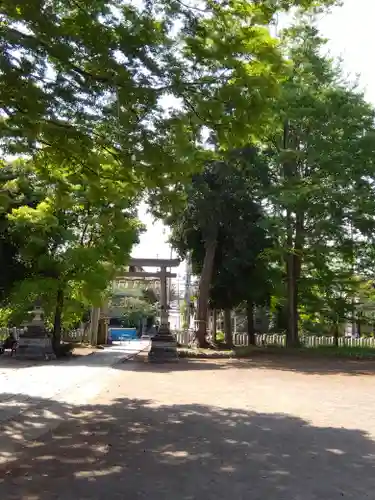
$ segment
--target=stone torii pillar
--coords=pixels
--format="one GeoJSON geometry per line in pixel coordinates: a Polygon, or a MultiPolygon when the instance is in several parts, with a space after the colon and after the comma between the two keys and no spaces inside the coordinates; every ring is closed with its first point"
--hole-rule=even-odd
{"type": "Polygon", "coordinates": [[[169,319],[168,309],[167,296],[167,270],[165,266],[162,266],[160,273],[160,329],[164,330],[169,329],[168,319],[169,319]]]}

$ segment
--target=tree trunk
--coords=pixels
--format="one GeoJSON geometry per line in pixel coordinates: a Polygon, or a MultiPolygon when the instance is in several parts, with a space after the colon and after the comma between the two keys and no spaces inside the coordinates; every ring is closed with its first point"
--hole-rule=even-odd
{"type": "Polygon", "coordinates": [[[285,332],[288,328],[288,313],[287,304],[281,304],[283,305],[278,305],[276,306],[275,317],[275,324],[277,332],[285,332]]]}
{"type": "Polygon", "coordinates": [[[296,216],[296,224],[295,241],[293,257],[293,270],[294,274],[293,278],[294,282],[293,288],[294,292],[294,312],[293,316],[294,322],[295,341],[294,345],[298,347],[300,343],[299,338],[299,324],[298,303],[298,299],[299,285],[301,273],[302,261],[302,256],[305,238],[304,229],[304,225],[305,215],[303,211],[297,211],[296,216]]]}
{"type": "Polygon", "coordinates": [[[298,306],[298,285],[301,272],[302,258],[302,254],[304,242],[304,212],[297,212],[295,218],[295,237],[293,243],[293,220],[289,211],[287,217],[288,232],[287,243],[288,249],[288,253],[286,261],[287,265],[287,286],[288,316],[287,347],[299,347],[298,306]]]}
{"type": "Polygon", "coordinates": [[[254,316],[254,305],[253,301],[249,300],[247,302],[246,312],[247,314],[247,324],[248,344],[250,345],[254,345],[256,344],[255,339],[254,316]]]}
{"type": "Polygon", "coordinates": [[[217,335],[217,313],[216,309],[213,309],[212,312],[212,341],[215,345],[217,341],[216,337],[217,335]]]}
{"type": "MultiPolygon", "coordinates": [[[[288,326],[286,334],[286,343],[287,347],[294,347],[298,345],[298,322],[296,322],[296,313],[297,309],[296,300],[297,295],[296,290],[297,282],[296,284],[294,253],[294,241],[295,227],[293,217],[293,209],[288,207],[286,215],[286,267],[287,289],[288,326]]],[[[294,158],[290,158],[286,157],[282,166],[284,179],[289,184],[295,182],[297,171],[297,166],[294,158]]],[[[285,153],[294,147],[293,134],[290,130],[290,125],[287,119],[284,124],[283,135],[283,148],[285,153]]]]}
{"type": "Polygon", "coordinates": [[[230,348],[233,347],[233,338],[232,325],[231,310],[229,309],[224,309],[224,341],[226,346],[230,348]]]}
{"type": "MultiPolygon", "coordinates": [[[[300,278],[302,259],[302,253],[304,245],[304,213],[302,207],[295,204],[287,208],[286,221],[286,249],[287,253],[286,260],[287,289],[288,325],[286,343],[288,347],[296,347],[299,345],[298,324],[298,283],[300,278]]],[[[293,152],[297,153],[300,148],[300,140],[287,119],[284,124],[283,145],[284,153],[288,153],[285,158],[282,165],[284,178],[290,188],[296,187],[296,183],[301,179],[301,173],[297,160],[293,152]]]]}
{"type": "MultiPolygon", "coordinates": [[[[353,297],[351,303],[352,304],[351,321],[351,334],[353,338],[356,337],[357,329],[357,324],[355,314],[355,300],[353,297]]],[[[354,271],[353,274],[354,276],[354,271]]]]}
{"type": "Polygon", "coordinates": [[[339,347],[339,323],[337,320],[334,326],[334,345],[335,347],[339,347]]]}
{"type": "Polygon", "coordinates": [[[212,277],[215,256],[217,244],[217,239],[216,238],[207,241],[205,247],[205,254],[201,276],[199,286],[198,308],[197,315],[198,329],[197,327],[196,337],[199,347],[207,347],[208,344],[206,338],[209,295],[209,294],[212,277]]]}
{"type": "Polygon", "coordinates": [[[357,337],[360,338],[362,333],[362,323],[361,318],[362,317],[358,316],[357,323],[357,337]]]}
{"type": "Polygon", "coordinates": [[[96,307],[92,307],[90,318],[90,344],[94,346],[98,345],[97,344],[98,335],[98,331],[100,315],[100,308],[96,307]]]}
{"type": "Polygon", "coordinates": [[[62,324],[62,318],[64,303],[64,289],[60,286],[57,291],[56,300],[56,305],[55,310],[53,332],[52,339],[52,343],[53,349],[56,355],[58,355],[61,342],[62,324]]]}
{"type": "Polygon", "coordinates": [[[286,263],[287,285],[287,296],[288,318],[288,326],[286,338],[286,343],[287,347],[294,347],[298,346],[298,332],[297,307],[296,301],[297,295],[297,283],[295,273],[294,245],[293,238],[293,222],[291,212],[288,210],[287,217],[287,252],[286,263]]]}

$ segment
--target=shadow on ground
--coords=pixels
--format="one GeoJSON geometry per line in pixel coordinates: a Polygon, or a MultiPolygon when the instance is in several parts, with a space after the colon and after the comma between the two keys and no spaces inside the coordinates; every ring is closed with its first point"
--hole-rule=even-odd
{"type": "Polygon", "coordinates": [[[311,375],[340,375],[344,374],[349,375],[375,375],[375,360],[365,360],[345,359],[325,358],[323,357],[314,359],[307,356],[299,356],[297,354],[294,356],[260,355],[248,360],[236,360],[236,367],[250,367],[254,368],[280,370],[285,371],[291,371],[311,375]]]}
{"type": "Polygon", "coordinates": [[[373,498],[375,489],[375,444],[363,431],[329,427],[314,427],[304,420],[283,414],[263,414],[208,406],[188,405],[158,406],[151,401],[121,398],[114,401],[111,405],[55,406],[55,414],[37,410],[43,401],[35,401],[31,410],[24,413],[17,424],[22,436],[22,425],[39,425],[42,419],[62,418],[64,422],[53,432],[34,442],[24,457],[0,469],[0,499],[64,500],[81,499],[220,500],[271,500],[360,499],[373,498]]]}
{"type": "MultiPolygon", "coordinates": [[[[144,353],[141,360],[136,360],[137,366],[132,365],[131,370],[148,371],[161,371],[212,370],[232,368],[276,370],[294,372],[310,375],[375,375],[375,360],[367,360],[345,359],[311,356],[300,354],[280,354],[261,351],[259,353],[255,352],[251,358],[242,359],[236,358],[227,359],[223,358],[208,358],[204,359],[192,358],[183,358],[177,363],[160,364],[144,363],[144,353]]],[[[21,368],[28,368],[32,366],[99,366],[103,364],[103,357],[112,355],[109,351],[96,350],[93,356],[91,351],[81,352],[72,356],[53,361],[30,361],[14,359],[7,354],[0,357],[0,371],[6,373],[8,369],[21,368]]],[[[117,368],[124,369],[124,365],[120,363],[117,368]]],[[[133,356],[124,353],[124,358],[133,356]]],[[[117,348],[115,345],[111,351],[117,348]]]]}
{"type": "Polygon", "coordinates": [[[272,370],[290,371],[310,375],[350,375],[354,376],[359,375],[375,375],[375,360],[338,359],[325,357],[312,357],[296,354],[294,355],[284,356],[262,354],[249,359],[238,359],[233,361],[236,368],[252,368],[272,370]]]}
{"type": "Polygon", "coordinates": [[[120,363],[113,368],[125,370],[129,369],[144,372],[175,372],[201,370],[203,371],[212,370],[222,370],[236,368],[251,370],[254,369],[260,369],[293,372],[309,375],[318,375],[327,376],[332,375],[371,376],[375,376],[375,361],[367,360],[362,360],[322,358],[312,358],[301,356],[282,356],[262,354],[253,357],[244,359],[228,358],[216,359],[218,358],[185,358],[181,359],[177,362],[163,363],[148,363],[147,358],[143,355],[125,363],[120,363]]]}

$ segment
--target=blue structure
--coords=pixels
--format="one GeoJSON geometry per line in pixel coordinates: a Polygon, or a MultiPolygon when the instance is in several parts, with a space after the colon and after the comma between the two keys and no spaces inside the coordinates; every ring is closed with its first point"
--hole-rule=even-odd
{"type": "Polygon", "coordinates": [[[113,328],[109,328],[108,333],[108,337],[110,341],[125,341],[137,339],[137,332],[136,328],[120,328],[117,327],[113,328]]]}

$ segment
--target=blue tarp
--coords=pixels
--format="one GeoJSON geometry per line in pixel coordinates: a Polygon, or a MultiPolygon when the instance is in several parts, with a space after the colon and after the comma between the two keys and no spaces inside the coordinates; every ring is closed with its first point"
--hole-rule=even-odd
{"type": "Polygon", "coordinates": [[[119,341],[137,339],[137,332],[136,328],[109,328],[108,333],[109,331],[109,338],[113,341],[119,341]]]}

